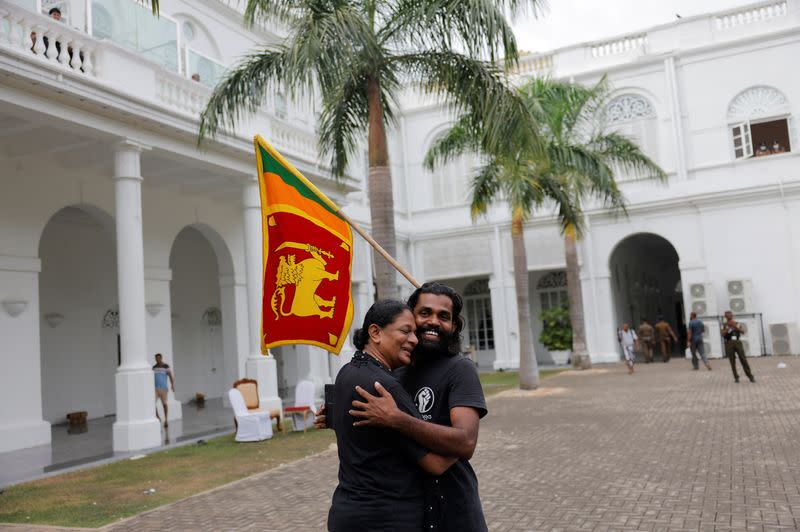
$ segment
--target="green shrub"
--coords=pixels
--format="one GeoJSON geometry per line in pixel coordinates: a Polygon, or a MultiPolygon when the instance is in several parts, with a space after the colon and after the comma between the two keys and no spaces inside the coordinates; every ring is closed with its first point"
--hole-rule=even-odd
{"type": "Polygon", "coordinates": [[[570,350],[572,346],[572,332],[569,311],[566,306],[560,306],[551,308],[541,312],[540,317],[543,323],[543,329],[539,339],[542,344],[550,351],[559,351],[570,350]]]}

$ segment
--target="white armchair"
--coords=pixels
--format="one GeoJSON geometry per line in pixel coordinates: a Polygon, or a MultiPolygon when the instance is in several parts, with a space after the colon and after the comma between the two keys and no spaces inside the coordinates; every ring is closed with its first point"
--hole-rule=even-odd
{"type": "Polygon", "coordinates": [[[235,388],[231,388],[228,393],[231,406],[234,412],[237,427],[235,440],[240,442],[259,441],[271,438],[273,434],[269,411],[257,412],[248,412],[244,399],[240,391],[235,388]]]}
{"type": "Polygon", "coordinates": [[[295,390],[295,402],[293,407],[284,407],[284,421],[287,416],[292,417],[293,426],[293,430],[297,431],[302,429],[305,432],[309,427],[313,427],[315,411],[317,410],[315,398],[315,386],[313,382],[309,380],[302,380],[297,383],[295,390]]]}

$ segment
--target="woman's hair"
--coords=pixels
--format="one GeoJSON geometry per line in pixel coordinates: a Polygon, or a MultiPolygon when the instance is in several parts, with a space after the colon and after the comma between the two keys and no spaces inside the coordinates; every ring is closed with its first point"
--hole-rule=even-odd
{"type": "Polygon", "coordinates": [[[400,301],[391,299],[383,299],[375,302],[366,313],[362,327],[354,332],[353,337],[353,343],[357,350],[363,350],[369,340],[369,335],[368,330],[370,325],[374,324],[382,328],[393,322],[399,314],[406,310],[411,310],[406,304],[400,301]]]}

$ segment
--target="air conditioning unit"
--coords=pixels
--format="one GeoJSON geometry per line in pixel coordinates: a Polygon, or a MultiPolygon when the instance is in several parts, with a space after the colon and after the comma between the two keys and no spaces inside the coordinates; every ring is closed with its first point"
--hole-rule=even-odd
{"type": "Polygon", "coordinates": [[[728,303],[728,309],[735,314],[743,314],[754,313],[751,294],[751,281],[746,279],[737,279],[726,281],[726,287],[728,303]]]}
{"type": "Polygon", "coordinates": [[[720,323],[714,320],[702,320],[705,328],[703,335],[704,351],[707,358],[713,358],[717,359],[725,357],[724,356],[722,341],[720,334],[720,323]]]}
{"type": "Polygon", "coordinates": [[[769,330],[773,355],[795,355],[800,354],[800,335],[796,323],[774,323],[769,325],[769,330]]]}
{"type": "Polygon", "coordinates": [[[755,318],[742,318],[736,320],[745,333],[740,339],[742,343],[746,357],[757,357],[762,356],[762,333],[759,320],[755,318]]]}
{"type": "Polygon", "coordinates": [[[717,315],[717,307],[713,284],[711,283],[689,283],[689,307],[691,312],[696,312],[699,317],[717,315]]]}

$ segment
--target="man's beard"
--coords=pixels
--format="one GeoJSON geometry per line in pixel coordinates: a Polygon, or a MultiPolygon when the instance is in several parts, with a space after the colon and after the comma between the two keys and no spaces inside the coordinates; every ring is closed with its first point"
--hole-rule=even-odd
{"type": "Polygon", "coordinates": [[[450,347],[454,339],[453,333],[445,331],[441,328],[423,327],[419,327],[416,332],[419,341],[412,353],[412,365],[417,366],[426,365],[435,361],[442,357],[447,357],[451,356],[450,347]],[[438,334],[438,341],[434,342],[423,339],[426,331],[436,331],[438,334]]]}

